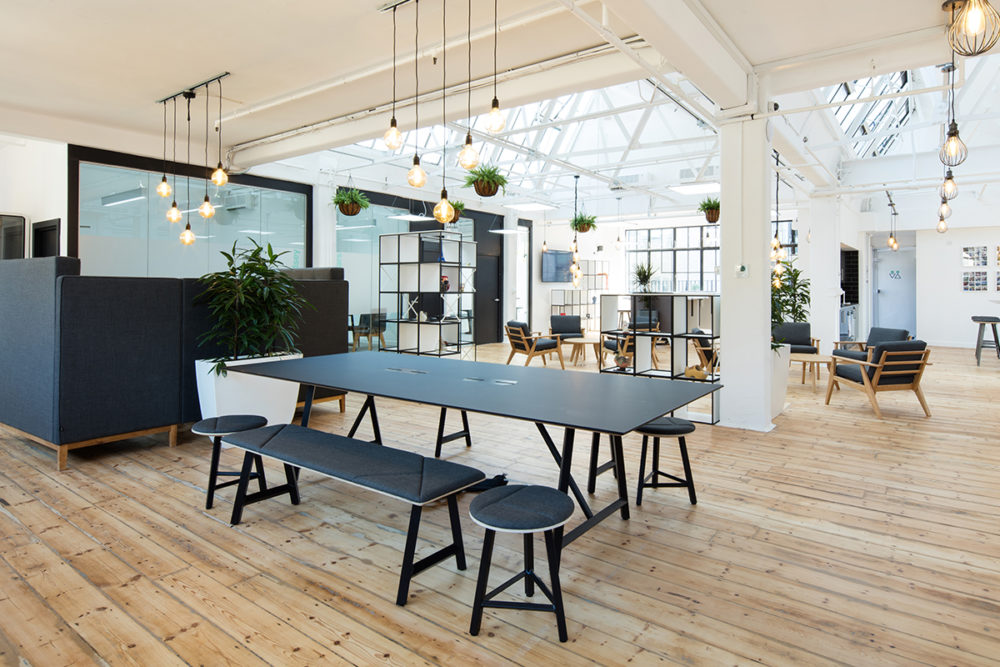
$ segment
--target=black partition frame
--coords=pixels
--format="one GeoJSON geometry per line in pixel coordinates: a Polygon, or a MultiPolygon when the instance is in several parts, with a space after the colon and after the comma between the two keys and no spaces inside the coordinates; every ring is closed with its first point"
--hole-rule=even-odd
{"type": "MultiPolygon", "coordinates": [[[[68,148],[68,173],[67,256],[79,257],[79,198],[80,162],[93,163],[158,173],[166,169],[167,173],[203,180],[209,179],[214,168],[175,162],[106,150],[70,144],[68,148]]],[[[313,267],[313,185],[245,174],[230,174],[229,182],[238,184],[306,195],[305,254],[305,267],[313,267]]]]}

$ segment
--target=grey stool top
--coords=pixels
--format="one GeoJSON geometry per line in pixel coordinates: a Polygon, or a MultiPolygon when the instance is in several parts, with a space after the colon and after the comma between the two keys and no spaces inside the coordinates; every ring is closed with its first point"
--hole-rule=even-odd
{"type": "Polygon", "coordinates": [[[470,506],[470,515],[475,522],[488,529],[497,531],[519,533],[530,533],[550,530],[565,524],[573,513],[575,505],[568,495],[554,488],[535,485],[509,485],[488,490],[473,500],[470,506]]]}
{"type": "Polygon", "coordinates": [[[972,321],[978,323],[1000,323],[1000,317],[992,316],[972,316],[972,321]]]}
{"type": "Polygon", "coordinates": [[[213,436],[220,436],[263,427],[267,425],[267,418],[256,415],[227,415],[200,420],[191,427],[191,432],[198,435],[213,436]]]}
{"type": "Polygon", "coordinates": [[[681,436],[695,431],[695,425],[690,421],[678,418],[670,417],[660,417],[636,429],[638,433],[645,435],[657,436],[681,436]]]}

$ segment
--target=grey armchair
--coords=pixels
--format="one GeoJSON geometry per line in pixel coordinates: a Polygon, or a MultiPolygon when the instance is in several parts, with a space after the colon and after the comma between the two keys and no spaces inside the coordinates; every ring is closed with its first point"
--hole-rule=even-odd
{"type": "Polygon", "coordinates": [[[858,360],[834,353],[825,403],[829,404],[834,388],[842,385],[864,391],[877,417],[881,419],[882,414],[876,398],[878,392],[889,391],[912,390],[928,418],[931,414],[920,386],[920,382],[930,354],[923,340],[883,342],[866,350],[866,360],[858,360]]]}
{"type": "Polygon", "coordinates": [[[789,344],[791,353],[818,354],[819,339],[811,337],[811,325],[807,322],[785,322],[772,329],[772,339],[777,343],[789,344]]]}
{"type": "Polygon", "coordinates": [[[539,356],[543,359],[543,365],[547,365],[545,356],[554,351],[558,356],[560,366],[565,369],[564,361],[560,345],[557,339],[543,337],[539,334],[532,335],[526,323],[515,321],[508,321],[504,328],[512,349],[506,362],[508,366],[516,354],[525,354],[527,358],[525,366],[529,364],[532,358],[539,356]]]}
{"type": "Polygon", "coordinates": [[[583,338],[584,332],[579,315],[552,315],[550,319],[550,337],[560,340],[572,338],[583,338]]]}
{"type": "Polygon", "coordinates": [[[833,355],[858,361],[866,361],[868,356],[867,349],[877,347],[880,343],[906,341],[910,339],[909,331],[903,329],[898,329],[878,327],[872,327],[866,341],[834,341],[834,348],[833,355]]]}

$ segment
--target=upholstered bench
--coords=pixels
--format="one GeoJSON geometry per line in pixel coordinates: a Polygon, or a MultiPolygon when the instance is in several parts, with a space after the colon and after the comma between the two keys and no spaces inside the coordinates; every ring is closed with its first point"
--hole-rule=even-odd
{"type": "Polygon", "coordinates": [[[232,525],[239,524],[245,505],[288,493],[292,504],[299,504],[297,469],[305,469],[412,504],[396,603],[405,606],[411,577],[454,554],[459,570],[467,568],[456,498],[458,493],[486,478],[484,473],[468,466],[427,457],[418,454],[294,425],[274,425],[224,436],[223,442],[246,451],[231,520],[232,525]],[[424,506],[442,499],[447,500],[453,543],[413,563],[421,512],[424,506]],[[256,455],[273,459],[284,464],[286,484],[251,493],[247,492],[256,455]]]}

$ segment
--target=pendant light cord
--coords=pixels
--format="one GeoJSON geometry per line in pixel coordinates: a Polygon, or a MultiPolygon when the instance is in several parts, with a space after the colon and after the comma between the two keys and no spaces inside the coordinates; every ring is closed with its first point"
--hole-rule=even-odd
{"type": "Polygon", "coordinates": [[[206,102],[205,129],[204,156],[204,162],[206,169],[204,181],[205,185],[205,195],[208,196],[208,188],[210,169],[208,159],[209,123],[209,88],[206,84],[205,98],[206,102]]]}
{"type": "Polygon", "coordinates": [[[187,208],[189,212],[191,208],[190,201],[190,165],[191,161],[190,156],[190,139],[191,117],[191,113],[190,113],[192,94],[191,98],[186,96],[187,106],[187,161],[188,169],[186,177],[187,203],[187,208]]]}
{"type": "Polygon", "coordinates": [[[176,121],[177,117],[176,108],[176,97],[172,98],[173,106],[173,130],[172,139],[173,137],[172,146],[173,176],[173,184],[175,192],[174,193],[176,198],[176,121]]]}
{"type": "Polygon", "coordinates": [[[222,139],[222,103],[223,99],[222,82],[220,78],[218,82],[219,90],[219,121],[216,130],[218,134],[218,155],[219,163],[222,163],[221,157],[222,139]]]}
{"type": "Polygon", "coordinates": [[[442,126],[445,130],[445,134],[444,141],[442,145],[442,189],[446,189],[446,167],[447,161],[446,157],[447,135],[446,104],[446,10],[447,0],[442,0],[442,91],[441,95],[442,99],[442,126]]]}
{"type": "Polygon", "coordinates": [[[167,115],[166,100],[163,103],[163,173],[165,178],[166,172],[166,146],[167,124],[167,115]]]}
{"type": "Polygon", "coordinates": [[[398,4],[392,8],[393,34],[393,74],[392,97],[392,118],[395,118],[396,102],[397,91],[396,88],[396,69],[397,35],[396,12],[397,12],[398,4]]]}
{"type": "Polygon", "coordinates": [[[467,31],[467,51],[468,55],[467,62],[467,108],[468,126],[470,133],[472,125],[471,104],[471,22],[472,0],[468,0],[467,31]]]}
{"type": "Polygon", "coordinates": [[[418,132],[419,130],[419,35],[419,0],[415,0],[415,52],[414,56],[415,70],[415,82],[414,105],[415,114],[414,143],[415,157],[419,156],[418,132]]]}
{"type": "Polygon", "coordinates": [[[493,59],[494,69],[493,86],[494,98],[497,98],[497,54],[498,32],[498,0],[494,0],[494,38],[493,59]]]}
{"type": "Polygon", "coordinates": [[[579,174],[573,176],[575,180],[574,187],[574,219],[578,212],[578,188],[579,174]]]}
{"type": "MultiPolygon", "coordinates": [[[[777,223],[780,219],[779,197],[780,175],[780,154],[775,150],[776,170],[775,202],[775,223],[777,223]]],[[[777,235],[777,224],[775,234],[777,235]]]]}

